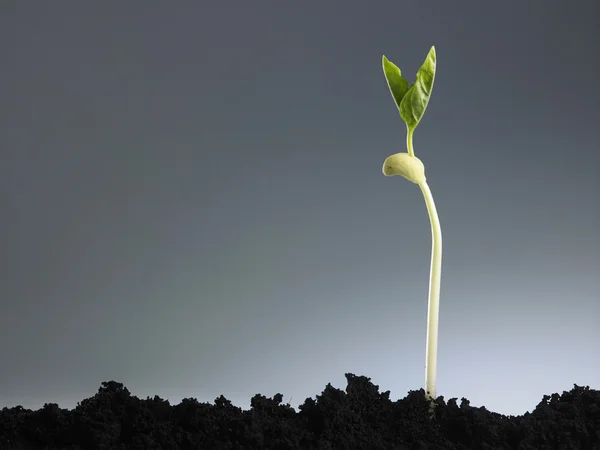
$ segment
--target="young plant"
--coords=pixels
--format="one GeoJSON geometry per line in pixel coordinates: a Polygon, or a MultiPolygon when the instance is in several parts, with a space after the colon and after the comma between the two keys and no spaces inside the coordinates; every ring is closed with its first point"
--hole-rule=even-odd
{"type": "Polygon", "coordinates": [[[413,144],[413,134],[423,116],[429,101],[435,77],[436,61],[435,47],[431,47],[426,59],[417,73],[415,82],[409,87],[406,79],[402,77],[400,69],[383,55],[382,61],[383,69],[389,89],[399,110],[400,115],[407,127],[407,152],[397,153],[386,158],[383,165],[383,175],[388,176],[400,175],[419,186],[423,194],[431,223],[432,237],[432,252],[430,272],[427,327],[425,385],[426,396],[430,401],[432,414],[436,395],[437,351],[438,339],[439,300],[440,290],[442,249],[442,238],[441,229],[434,201],[425,177],[424,164],[414,155],[413,144]]]}

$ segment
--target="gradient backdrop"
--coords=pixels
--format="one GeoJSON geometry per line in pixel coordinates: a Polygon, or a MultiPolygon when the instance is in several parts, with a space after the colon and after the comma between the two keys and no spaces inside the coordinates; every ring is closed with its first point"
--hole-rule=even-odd
{"type": "Polygon", "coordinates": [[[117,380],[142,399],[156,394],[177,404],[186,396],[210,403],[221,394],[246,410],[253,394],[282,394],[295,408],[331,384],[345,390],[344,372],[367,376],[394,400],[424,386],[427,297],[431,244],[430,225],[420,188],[400,177],[386,178],[380,173],[385,156],[404,150],[406,132],[381,72],[382,53],[397,64],[411,83],[432,44],[437,50],[437,75],[429,107],[414,136],[415,154],[422,159],[438,209],[444,238],[439,339],[438,395],[462,398],[504,414],[521,414],[534,408],[544,395],[571,389],[574,383],[600,389],[600,177],[600,4],[597,0],[531,1],[235,1],[25,2],[10,0],[0,5],[0,236],[0,406],[40,407],[48,401],[69,409],[96,393],[102,381],[117,380]]]}

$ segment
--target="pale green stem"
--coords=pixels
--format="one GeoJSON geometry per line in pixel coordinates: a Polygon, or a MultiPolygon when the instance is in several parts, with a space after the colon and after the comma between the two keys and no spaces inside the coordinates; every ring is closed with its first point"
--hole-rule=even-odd
{"type": "Polygon", "coordinates": [[[407,131],[408,129],[407,136],[407,145],[408,153],[410,156],[414,156],[413,142],[413,138],[414,128],[411,128],[407,126],[407,131]]]}
{"type": "Polygon", "coordinates": [[[428,305],[426,353],[426,374],[425,379],[426,389],[426,396],[431,402],[431,407],[430,411],[433,415],[434,402],[433,401],[436,397],[437,354],[438,340],[439,305],[441,274],[442,250],[442,237],[440,224],[434,201],[429,187],[425,181],[419,184],[424,196],[431,224],[432,238],[432,252],[430,272],[429,295],[428,305]]]}

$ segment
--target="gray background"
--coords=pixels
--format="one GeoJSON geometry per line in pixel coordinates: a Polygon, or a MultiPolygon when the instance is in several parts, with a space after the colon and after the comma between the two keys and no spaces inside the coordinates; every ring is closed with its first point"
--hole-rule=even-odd
{"type": "Polygon", "coordinates": [[[441,220],[444,239],[439,340],[438,395],[469,398],[473,405],[510,415],[532,410],[544,394],[572,389],[574,383],[600,389],[599,254],[600,2],[596,1],[303,1],[134,1],[72,2],[2,2],[0,8],[0,203],[2,214],[0,225],[0,405],[38,408],[48,401],[69,409],[96,392],[103,380],[121,381],[140,399],[157,394],[177,404],[184,396],[210,402],[222,394],[245,409],[254,393],[271,396],[280,391],[293,407],[322,392],[328,382],[344,390],[346,372],[368,376],[395,400],[424,385],[426,316],[431,237],[425,205],[419,188],[400,177],[384,178],[380,168],[387,155],[405,150],[405,130],[380,70],[382,53],[397,64],[411,83],[432,44],[436,46],[439,63],[432,98],[414,141],[416,155],[423,160],[441,220]]]}

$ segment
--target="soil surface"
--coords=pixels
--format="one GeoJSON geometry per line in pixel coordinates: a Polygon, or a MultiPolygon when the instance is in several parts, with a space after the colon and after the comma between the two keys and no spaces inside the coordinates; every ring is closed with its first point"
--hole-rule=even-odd
{"type": "Polygon", "coordinates": [[[389,400],[389,391],[382,393],[368,378],[347,373],[347,391],[337,389],[328,384],[322,394],[305,400],[298,411],[282,403],[283,396],[279,393],[271,398],[256,394],[252,399],[250,410],[241,410],[221,395],[212,405],[185,398],[179,405],[173,405],[157,396],[141,400],[134,396],[120,383],[113,381],[103,382],[96,395],[81,401],[74,410],[60,409],[57,404],[47,404],[36,412],[21,407],[3,408],[0,412],[0,450],[68,449],[73,450],[179,449],[236,450],[264,449],[281,450],[293,449],[352,450],[441,449],[600,450],[600,391],[575,385],[571,391],[544,396],[534,410],[521,416],[505,416],[480,408],[470,407],[468,399],[436,399],[435,418],[430,418],[429,407],[423,389],[409,392],[406,397],[395,402],[389,400]]]}

